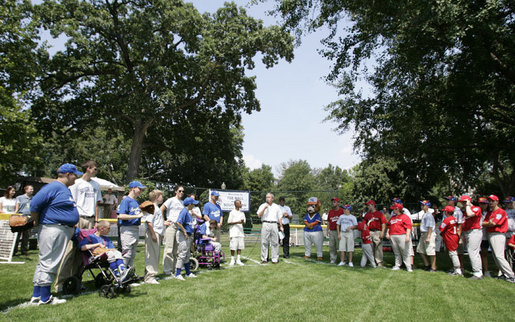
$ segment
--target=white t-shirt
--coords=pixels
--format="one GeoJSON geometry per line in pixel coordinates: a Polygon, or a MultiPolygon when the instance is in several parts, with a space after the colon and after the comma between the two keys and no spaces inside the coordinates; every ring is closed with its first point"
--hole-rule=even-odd
{"type": "Polygon", "coordinates": [[[454,212],[454,216],[456,219],[458,224],[464,224],[463,213],[460,208],[456,207],[455,208],[454,212]]]}
{"type": "Polygon", "coordinates": [[[506,209],[506,211],[508,219],[508,232],[515,232],[515,209],[506,209]]]}
{"type": "MultiPolygon", "coordinates": [[[[238,222],[242,220],[246,223],[246,220],[245,213],[241,211],[233,209],[229,214],[228,221],[228,223],[234,222],[238,222]]],[[[232,224],[234,225],[230,225],[229,232],[229,236],[232,237],[244,237],[244,233],[243,224],[232,224]]]]}
{"type": "MultiPolygon", "coordinates": [[[[280,206],[274,203],[271,204],[264,212],[262,218],[261,217],[262,222],[276,222],[278,223],[282,216],[282,212],[280,206]]],[[[258,209],[257,213],[259,214],[268,205],[267,203],[263,203],[258,209]]]]}
{"type": "Polygon", "coordinates": [[[102,197],[99,183],[93,180],[87,181],[81,178],[80,178],[75,181],[75,184],[69,187],[76,204],[79,215],[85,217],[94,217],[96,211],[97,203],[103,201],[102,197]]]}
{"type": "Polygon", "coordinates": [[[433,214],[429,211],[423,215],[421,220],[420,227],[420,231],[423,232],[428,232],[429,226],[430,228],[431,226],[433,234],[435,231],[435,222],[433,214]]]}
{"type": "Polygon", "coordinates": [[[340,227],[340,231],[343,232],[347,231],[347,230],[349,227],[357,225],[357,221],[356,217],[351,214],[347,215],[344,214],[339,216],[337,223],[340,227]]]}
{"type": "Polygon", "coordinates": [[[150,214],[146,212],[144,212],[144,217],[142,217],[142,222],[149,222],[152,224],[154,231],[158,234],[162,236],[164,235],[164,222],[162,214],[159,207],[155,202],[154,204],[154,210],[155,208],[154,214],[150,214]]]}
{"type": "MultiPolygon", "coordinates": [[[[421,211],[411,214],[410,219],[411,217],[412,221],[414,220],[421,220],[424,214],[425,214],[424,210],[421,210],[421,211]]],[[[434,213],[434,209],[430,208],[429,207],[429,212],[432,213],[434,213]]]]}
{"type": "Polygon", "coordinates": [[[5,213],[14,213],[16,203],[16,199],[15,198],[11,199],[9,199],[5,197],[0,197],[0,202],[2,205],[2,211],[5,213]]]}
{"type": "Polygon", "coordinates": [[[196,215],[192,217],[194,218],[192,219],[196,220],[197,218],[201,218],[203,220],[202,214],[200,208],[195,206],[192,210],[192,212],[196,215]]]}
{"type": "Polygon", "coordinates": [[[103,197],[105,205],[106,204],[110,204],[111,205],[116,204],[119,202],[114,194],[105,194],[103,197]]]}
{"type": "Polygon", "coordinates": [[[163,205],[166,207],[167,211],[167,216],[166,214],[167,221],[170,221],[174,223],[178,221],[177,220],[182,209],[184,208],[183,201],[177,198],[178,197],[173,197],[168,199],[167,199],[163,205]]]}
{"type": "MultiPolygon", "coordinates": [[[[292,216],[292,213],[290,207],[285,205],[286,206],[279,206],[281,209],[283,215],[285,212],[288,213],[288,216],[292,216]]],[[[281,217],[282,223],[284,225],[289,224],[290,222],[289,217],[281,217]]]]}

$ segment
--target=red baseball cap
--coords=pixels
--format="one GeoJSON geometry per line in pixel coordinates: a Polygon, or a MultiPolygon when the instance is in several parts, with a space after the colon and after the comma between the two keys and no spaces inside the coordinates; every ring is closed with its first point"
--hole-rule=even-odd
{"type": "Polygon", "coordinates": [[[464,202],[468,200],[471,201],[471,197],[470,197],[466,195],[462,195],[459,199],[458,201],[460,202],[464,202]]]}
{"type": "Polygon", "coordinates": [[[499,201],[499,198],[495,195],[491,195],[487,197],[488,199],[496,201],[499,201]]]}
{"type": "Polygon", "coordinates": [[[479,203],[483,203],[488,204],[488,199],[485,197],[479,197],[478,200],[479,203]]]}
{"type": "Polygon", "coordinates": [[[366,205],[373,204],[371,205],[376,205],[375,201],[371,200],[370,200],[365,203],[366,205]]]}
{"type": "Polygon", "coordinates": [[[392,209],[397,209],[401,210],[403,209],[403,205],[398,203],[395,203],[394,205],[389,208],[392,209]]]}
{"type": "Polygon", "coordinates": [[[336,201],[340,202],[339,198],[335,197],[330,200],[332,201],[336,201]]]}
{"type": "Polygon", "coordinates": [[[447,206],[442,210],[446,212],[450,212],[454,213],[455,207],[451,206],[447,206]]]}

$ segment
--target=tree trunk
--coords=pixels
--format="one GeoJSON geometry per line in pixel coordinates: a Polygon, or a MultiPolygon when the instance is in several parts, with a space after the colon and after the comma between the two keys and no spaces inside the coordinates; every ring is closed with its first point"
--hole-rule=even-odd
{"type": "Polygon", "coordinates": [[[128,166],[126,177],[127,183],[138,177],[139,164],[140,165],[144,139],[148,128],[151,125],[152,121],[146,123],[141,119],[135,120],[134,129],[133,140],[129,157],[128,166]]]}

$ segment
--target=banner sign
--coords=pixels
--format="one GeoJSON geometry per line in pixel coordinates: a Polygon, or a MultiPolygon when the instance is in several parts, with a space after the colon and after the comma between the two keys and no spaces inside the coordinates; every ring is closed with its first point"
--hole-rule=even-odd
{"type": "Polygon", "coordinates": [[[244,212],[248,212],[250,208],[250,193],[247,191],[242,191],[220,190],[215,190],[209,189],[209,195],[211,195],[211,191],[216,191],[220,194],[218,202],[223,212],[228,212],[234,209],[234,200],[240,200],[242,204],[242,208],[239,210],[244,212]]]}

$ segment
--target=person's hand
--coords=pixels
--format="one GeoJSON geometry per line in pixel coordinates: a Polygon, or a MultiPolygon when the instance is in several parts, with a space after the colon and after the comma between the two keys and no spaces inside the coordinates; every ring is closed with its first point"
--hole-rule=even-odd
{"type": "Polygon", "coordinates": [[[386,239],[390,240],[390,235],[388,232],[386,235],[386,239]]]}
{"type": "Polygon", "coordinates": [[[430,239],[428,236],[425,241],[427,243],[431,242],[430,241],[430,239]]]}
{"type": "Polygon", "coordinates": [[[410,240],[410,236],[408,235],[406,235],[405,240],[405,241],[407,244],[410,240]]]}
{"type": "Polygon", "coordinates": [[[158,241],[157,237],[155,233],[153,233],[152,236],[152,240],[153,242],[157,242],[158,241]]]}
{"type": "MultiPolygon", "coordinates": [[[[384,238],[384,234],[382,231],[380,234],[380,239],[383,239],[384,238]]],[[[388,235],[387,236],[387,237],[385,238],[390,239],[388,235]]]]}
{"type": "Polygon", "coordinates": [[[280,227],[280,229],[283,233],[284,231],[284,227],[280,227]]]}
{"type": "Polygon", "coordinates": [[[164,226],[170,226],[173,224],[169,221],[165,221],[164,224],[164,226]]]}
{"type": "Polygon", "coordinates": [[[351,230],[349,226],[346,230],[348,232],[351,230]]]}
{"type": "Polygon", "coordinates": [[[218,223],[217,226],[220,230],[220,227],[221,229],[222,223],[218,223]]]}
{"type": "Polygon", "coordinates": [[[341,240],[341,236],[338,232],[338,239],[341,240]]]}

